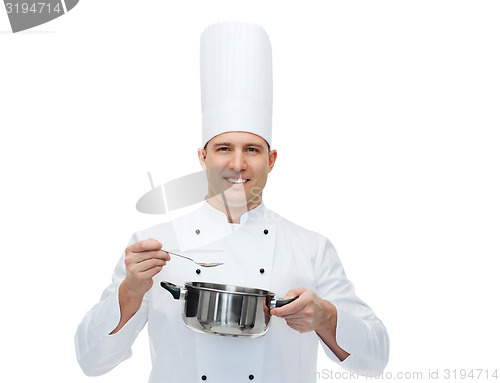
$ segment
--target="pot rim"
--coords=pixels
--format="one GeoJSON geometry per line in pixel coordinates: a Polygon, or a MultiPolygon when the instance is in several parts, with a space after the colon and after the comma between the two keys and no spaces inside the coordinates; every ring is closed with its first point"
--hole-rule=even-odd
{"type": "Polygon", "coordinates": [[[269,296],[273,297],[276,294],[267,290],[262,289],[245,287],[233,285],[222,284],[206,282],[186,282],[185,286],[190,288],[207,291],[211,291],[221,293],[225,293],[237,295],[246,295],[262,297],[269,296]]]}

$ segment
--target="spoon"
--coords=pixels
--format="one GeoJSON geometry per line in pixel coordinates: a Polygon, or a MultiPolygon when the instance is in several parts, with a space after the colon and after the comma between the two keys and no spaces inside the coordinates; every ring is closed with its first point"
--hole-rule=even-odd
{"type": "Polygon", "coordinates": [[[224,264],[219,262],[212,263],[198,262],[184,255],[161,249],[161,251],[167,252],[168,254],[172,254],[186,259],[189,260],[202,267],[214,267],[219,266],[224,264]]]}

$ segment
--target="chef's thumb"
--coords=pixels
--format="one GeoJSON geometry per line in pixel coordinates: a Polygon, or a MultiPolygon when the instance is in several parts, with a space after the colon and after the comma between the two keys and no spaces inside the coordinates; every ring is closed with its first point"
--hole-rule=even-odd
{"type": "Polygon", "coordinates": [[[283,298],[284,300],[294,298],[300,296],[306,289],[301,287],[299,288],[297,288],[289,290],[283,298]]]}
{"type": "Polygon", "coordinates": [[[160,242],[154,238],[149,238],[147,239],[153,241],[157,242],[157,247],[158,245],[161,249],[162,245],[161,242],[160,242]]]}

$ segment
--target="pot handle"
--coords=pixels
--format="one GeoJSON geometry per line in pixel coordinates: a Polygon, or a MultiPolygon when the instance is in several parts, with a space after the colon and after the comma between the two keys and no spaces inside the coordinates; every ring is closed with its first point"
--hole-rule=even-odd
{"type": "Polygon", "coordinates": [[[295,297],[290,299],[282,300],[274,300],[276,299],[271,300],[270,304],[270,308],[278,308],[290,303],[296,300],[299,296],[297,296],[295,297]]]}
{"type": "Polygon", "coordinates": [[[166,281],[161,281],[163,282],[160,282],[161,287],[162,287],[171,293],[174,299],[178,300],[183,299],[185,298],[185,294],[186,290],[182,287],[166,281]]]}

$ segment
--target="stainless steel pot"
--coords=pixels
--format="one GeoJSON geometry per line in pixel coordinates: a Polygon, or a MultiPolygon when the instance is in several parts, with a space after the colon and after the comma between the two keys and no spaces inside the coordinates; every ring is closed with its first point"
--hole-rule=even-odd
{"type": "Polygon", "coordinates": [[[264,335],[268,330],[270,318],[270,309],[274,307],[280,307],[294,301],[297,297],[286,300],[274,300],[275,293],[266,290],[221,284],[198,282],[187,282],[183,287],[164,281],[160,285],[170,292],[175,299],[185,301],[183,319],[186,326],[195,331],[217,335],[249,337],[258,337],[264,335]]]}

